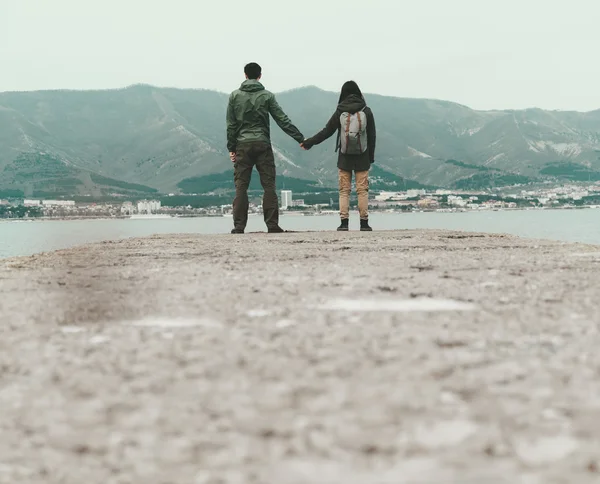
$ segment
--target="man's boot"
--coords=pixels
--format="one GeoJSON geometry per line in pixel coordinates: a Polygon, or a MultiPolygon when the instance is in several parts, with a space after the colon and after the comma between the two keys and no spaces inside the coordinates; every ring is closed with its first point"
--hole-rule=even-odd
{"type": "Polygon", "coordinates": [[[372,231],[372,228],[369,226],[368,219],[364,220],[361,220],[360,223],[360,230],[363,231],[372,231]]]}
{"type": "Polygon", "coordinates": [[[284,233],[285,231],[279,226],[274,226],[276,227],[272,227],[268,228],[268,233],[284,233]]]}
{"type": "Polygon", "coordinates": [[[337,231],[349,231],[349,219],[341,219],[341,224],[338,228],[337,231]]]}
{"type": "Polygon", "coordinates": [[[235,228],[231,230],[231,234],[244,234],[244,230],[240,229],[237,229],[235,228]]]}

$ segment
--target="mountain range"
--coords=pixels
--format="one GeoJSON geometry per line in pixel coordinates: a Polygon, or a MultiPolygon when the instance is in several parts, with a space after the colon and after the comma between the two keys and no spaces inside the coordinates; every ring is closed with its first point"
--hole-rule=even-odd
{"type": "MultiPolygon", "coordinates": [[[[101,91],[51,91],[0,93],[0,193],[51,196],[70,194],[141,194],[202,191],[211,178],[230,171],[225,138],[225,113],[228,95],[214,91],[162,88],[137,84],[125,89],[101,91]]],[[[600,110],[584,113],[535,109],[519,110],[478,111],[447,101],[398,98],[369,94],[365,96],[375,115],[378,132],[376,162],[379,186],[480,188],[548,180],[600,180],[600,110]]],[[[290,179],[301,180],[314,188],[336,186],[335,137],[305,153],[273,124],[272,135],[279,173],[290,179]]],[[[321,129],[336,108],[337,95],[311,86],[278,94],[278,102],[307,138],[321,129]]]]}

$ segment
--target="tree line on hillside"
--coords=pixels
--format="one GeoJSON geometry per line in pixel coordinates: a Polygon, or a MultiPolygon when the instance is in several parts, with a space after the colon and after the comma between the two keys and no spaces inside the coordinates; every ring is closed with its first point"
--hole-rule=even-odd
{"type": "Polygon", "coordinates": [[[34,218],[39,217],[43,215],[41,208],[37,207],[26,207],[22,205],[14,206],[0,205],[0,218],[12,218],[16,219],[29,218],[34,218]]]}

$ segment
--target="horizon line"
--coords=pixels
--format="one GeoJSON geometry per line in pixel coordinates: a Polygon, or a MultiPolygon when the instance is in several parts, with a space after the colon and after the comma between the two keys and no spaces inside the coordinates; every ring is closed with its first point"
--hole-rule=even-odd
{"type": "MultiPolygon", "coordinates": [[[[139,87],[145,87],[157,89],[185,91],[206,91],[220,94],[228,96],[228,92],[215,89],[196,87],[183,87],[163,86],[147,83],[139,82],[122,87],[108,88],[80,89],[72,88],[39,89],[35,90],[18,90],[0,91],[0,96],[8,94],[57,93],[55,92],[70,93],[102,92],[123,91],[139,87]]],[[[600,111],[600,108],[584,111],[573,109],[547,109],[533,106],[525,108],[505,108],[477,109],[461,103],[444,99],[434,98],[407,97],[387,95],[376,93],[368,92],[364,95],[371,96],[375,96],[393,99],[408,100],[433,101],[452,104],[463,107],[476,112],[508,112],[538,110],[549,112],[571,113],[588,114],[600,111]]],[[[336,94],[336,91],[331,91],[321,88],[316,85],[305,85],[277,92],[274,94],[279,95],[289,93],[305,89],[315,89],[327,93],[336,94]]]]}

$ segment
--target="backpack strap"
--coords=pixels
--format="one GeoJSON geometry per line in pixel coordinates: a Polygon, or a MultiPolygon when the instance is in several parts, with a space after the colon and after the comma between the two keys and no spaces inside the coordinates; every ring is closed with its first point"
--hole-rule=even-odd
{"type": "Polygon", "coordinates": [[[361,136],[362,128],[362,119],[360,115],[361,112],[364,112],[361,110],[358,114],[357,118],[358,118],[359,127],[359,131],[357,136],[359,145],[359,148],[361,152],[363,151],[362,148],[362,144],[360,134],[361,136]]]}

